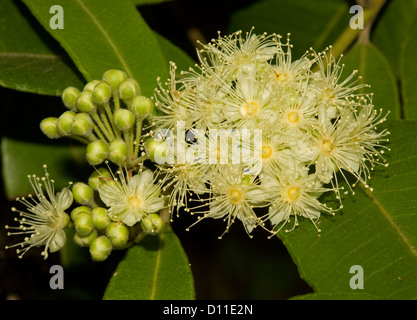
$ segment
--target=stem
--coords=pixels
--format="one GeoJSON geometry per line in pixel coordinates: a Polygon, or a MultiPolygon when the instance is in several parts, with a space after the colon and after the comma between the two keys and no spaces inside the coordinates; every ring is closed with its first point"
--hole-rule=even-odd
{"type": "Polygon", "coordinates": [[[334,43],[332,47],[332,54],[335,58],[339,57],[342,53],[346,51],[362,32],[369,32],[370,29],[378,14],[386,2],[386,0],[372,0],[369,8],[364,8],[363,14],[364,22],[364,30],[356,29],[352,29],[349,25],[340,36],[334,43]]]}

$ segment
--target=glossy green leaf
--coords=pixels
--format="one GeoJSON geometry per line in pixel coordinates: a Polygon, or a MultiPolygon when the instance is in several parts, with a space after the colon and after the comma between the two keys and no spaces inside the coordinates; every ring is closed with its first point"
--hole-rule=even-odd
{"type": "Polygon", "coordinates": [[[3,0],[0,4],[0,85],[9,88],[34,93],[50,95],[60,95],[63,90],[70,85],[78,86],[82,85],[83,80],[81,75],[70,60],[65,52],[57,44],[50,41],[48,34],[38,26],[26,8],[20,3],[10,0],[3,0]]]}
{"type": "Polygon", "coordinates": [[[397,1],[393,1],[388,1],[374,25],[373,31],[371,35],[371,40],[380,50],[386,57],[392,68],[395,75],[400,77],[401,71],[401,66],[402,52],[404,48],[404,42],[408,35],[412,20],[417,13],[417,0],[409,0],[397,1]]]}
{"type": "Polygon", "coordinates": [[[411,26],[405,38],[404,49],[402,53],[401,60],[401,67],[402,71],[401,75],[403,100],[404,104],[403,108],[404,118],[407,119],[417,119],[417,63],[416,59],[417,45],[417,14],[415,14],[411,24],[411,26]]]}
{"type": "Polygon", "coordinates": [[[345,76],[349,74],[354,70],[358,70],[358,75],[360,76],[359,83],[363,83],[371,85],[371,88],[364,88],[359,91],[366,92],[370,92],[374,93],[373,98],[373,103],[378,109],[383,108],[384,112],[391,111],[389,118],[391,120],[401,119],[401,109],[398,88],[397,89],[396,79],[389,63],[382,53],[371,43],[358,44],[343,57],[342,62],[344,65],[345,76]]]}
{"type": "Polygon", "coordinates": [[[178,239],[171,230],[169,230],[158,236],[147,236],[139,245],[135,245],[128,250],[126,256],[119,264],[109,283],[103,298],[109,300],[187,300],[195,298],[193,279],[188,260],[178,239]]]}
{"type": "Polygon", "coordinates": [[[24,141],[8,138],[3,138],[1,142],[1,148],[3,167],[2,165],[4,184],[6,193],[9,198],[13,198],[17,196],[33,193],[31,186],[26,176],[34,174],[41,176],[44,174],[43,164],[47,164],[50,175],[56,182],[56,188],[60,189],[67,186],[69,182],[73,180],[76,174],[85,163],[84,147],[65,145],[55,145],[24,141]]]}
{"type": "Polygon", "coordinates": [[[167,74],[166,62],[155,38],[152,32],[142,18],[131,1],[127,0],[111,0],[107,1],[81,0],[66,1],[62,0],[45,0],[41,2],[33,0],[23,0],[35,16],[52,36],[60,43],[70,56],[78,68],[87,80],[101,79],[102,74],[109,69],[121,69],[140,83],[144,95],[151,95],[156,85],[156,78],[167,74]],[[50,8],[55,5],[59,5],[63,8],[64,16],[64,29],[50,29],[50,21],[54,15],[50,13],[50,8]]]}
{"type": "Polygon", "coordinates": [[[357,187],[355,195],[344,195],[343,200],[344,209],[333,217],[323,216],[318,227],[323,231],[319,234],[308,220],[302,221],[297,229],[289,233],[282,233],[280,236],[298,267],[301,276],[315,291],[317,297],[326,298],[363,298],[365,294],[370,297],[384,299],[413,299],[417,298],[417,226],[415,222],[417,218],[417,172],[415,168],[417,157],[417,122],[400,120],[389,123],[391,151],[385,156],[390,164],[388,168],[380,167],[374,171],[370,183],[374,190],[357,187]],[[354,274],[350,273],[350,268],[355,265],[362,266],[364,273],[364,289],[351,289],[350,281],[354,274]]]}
{"type": "Polygon", "coordinates": [[[332,43],[340,34],[348,24],[350,19],[349,8],[345,0],[323,0],[315,1],[295,0],[291,1],[279,0],[263,0],[257,1],[233,14],[230,21],[228,31],[233,32],[238,30],[249,31],[253,25],[255,28],[254,32],[258,33],[267,32],[268,34],[275,33],[280,34],[285,38],[287,33],[291,33],[291,43],[294,44],[292,51],[295,57],[299,57],[312,47],[316,50],[321,50],[332,43]]]}

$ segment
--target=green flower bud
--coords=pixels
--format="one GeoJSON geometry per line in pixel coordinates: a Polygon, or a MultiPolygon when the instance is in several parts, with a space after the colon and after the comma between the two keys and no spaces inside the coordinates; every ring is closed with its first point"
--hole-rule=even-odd
{"type": "Polygon", "coordinates": [[[136,80],[132,79],[126,79],[120,84],[119,89],[118,88],[120,98],[124,100],[125,102],[130,100],[134,97],[140,93],[140,89],[139,85],[136,80]]]}
{"type": "Polygon", "coordinates": [[[74,196],[74,200],[78,203],[83,205],[87,205],[92,203],[93,201],[94,203],[94,191],[90,186],[86,184],[81,182],[78,182],[73,185],[72,191],[74,196]]]}
{"type": "Polygon", "coordinates": [[[86,206],[81,206],[74,208],[71,213],[71,218],[74,222],[80,212],[84,212],[91,213],[91,208],[86,206]]]}
{"type": "Polygon", "coordinates": [[[112,244],[109,238],[103,235],[98,237],[91,242],[90,247],[90,252],[91,256],[94,261],[104,261],[110,254],[113,248],[112,249],[112,244]]]}
{"type": "Polygon", "coordinates": [[[72,132],[72,125],[76,114],[72,111],[66,111],[58,118],[57,123],[57,130],[61,136],[67,136],[71,134],[72,132]]]}
{"type": "Polygon", "coordinates": [[[106,142],[100,140],[96,140],[88,144],[86,150],[86,156],[87,160],[90,165],[98,165],[102,163],[105,159],[107,159],[109,152],[109,148],[106,142]]]}
{"type": "Polygon", "coordinates": [[[58,132],[57,125],[57,121],[58,119],[54,117],[49,117],[44,119],[43,119],[40,124],[40,128],[43,133],[49,138],[51,139],[55,139],[60,137],[60,135],[58,132]]]}
{"type": "Polygon", "coordinates": [[[94,226],[91,214],[86,212],[79,212],[77,216],[74,221],[74,225],[76,230],[76,232],[79,236],[84,237],[88,236],[94,229],[94,226]]]}
{"type": "Polygon", "coordinates": [[[128,151],[128,147],[124,140],[123,140],[119,138],[112,141],[109,146],[109,160],[115,163],[116,164],[120,165],[127,159],[128,151]]]}
{"type": "Polygon", "coordinates": [[[152,100],[144,96],[135,96],[131,101],[129,105],[129,108],[136,116],[141,117],[147,115],[151,113],[154,107],[154,104],[152,100]]]}
{"type": "Polygon", "coordinates": [[[122,82],[126,79],[126,75],[123,71],[117,70],[112,69],[105,72],[102,77],[102,80],[106,82],[110,85],[113,90],[116,90],[122,82]]]}
{"type": "Polygon", "coordinates": [[[158,162],[156,163],[160,164],[164,163],[166,158],[167,158],[169,151],[168,153],[169,148],[166,142],[164,141],[157,141],[152,138],[147,141],[147,142],[145,146],[145,149],[148,156],[153,162],[158,162]]]}
{"type": "Polygon", "coordinates": [[[92,132],[93,128],[93,123],[91,117],[86,113],[77,113],[74,119],[72,126],[72,132],[74,135],[83,136],[87,136],[92,132]]]}
{"type": "Polygon", "coordinates": [[[140,221],[140,224],[144,233],[148,234],[153,235],[159,234],[163,230],[164,224],[163,220],[161,218],[158,214],[152,213],[154,214],[150,214],[144,218],[140,221]]]}
{"type": "Polygon", "coordinates": [[[107,82],[103,81],[102,81],[96,85],[93,90],[92,94],[92,98],[93,102],[99,105],[103,105],[109,101],[112,95],[112,90],[110,86],[107,82]]]}
{"type": "Polygon", "coordinates": [[[96,207],[98,208],[94,208],[91,213],[93,221],[94,227],[99,230],[103,230],[107,228],[107,226],[112,222],[107,214],[107,213],[106,209],[101,207],[96,207]]]}
{"type": "Polygon", "coordinates": [[[112,178],[111,174],[109,170],[105,168],[99,168],[91,174],[88,181],[89,186],[93,188],[94,190],[98,190],[98,187],[102,184],[105,179],[109,178],[111,179],[112,178]]]}
{"type": "Polygon", "coordinates": [[[86,91],[88,91],[92,93],[95,86],[99,83],[100,83],[100,80],[94,80],[89,82],[85,85],[84,89],[84,93],[86,91]]]}
{"type": "Polygon", "coordinates": [[[116,127],[120,130],[124,132],[128,131],[132,129],[134,124],[135,124],[135,118],[134,114],[130,111],[126,109],[120,108],[114,112],[114,120],[116,127]]]}
{"type": "Polygon", "coordinates": [[[117,222],[112,222],[107,226],[106,230],[106,234],[115,248],[121,248],[126,245],[129,239],[129,230],[127,226],[121,223],[117,222]]]}
{"type": "Polygon", "coordinates": [[[89,91],[83,91],[79,96],[77,100],[77,106],[79,111],[87,113],[94,112],[97,108],[97,107],[93,102],[92,97],[92,93],[89,91]]]}
{"type": "Polygon", "coordinates": [[[63,91],[62,95],[62,99],[65,106],[72,111],[77,111],[77,99],[80,93],[80,92],[77,88],[73,87],[68,87],[63,91]]]}
{"type": "Polygon", "coordinates": [[[88,235],[83,237],[81,236],[77,233],[75,234],[73,240],[74,238],[75,243],[83,247],[90,246],[91,243],[97,238],[98,234],[96,230],[94,230],[88,235]]]}

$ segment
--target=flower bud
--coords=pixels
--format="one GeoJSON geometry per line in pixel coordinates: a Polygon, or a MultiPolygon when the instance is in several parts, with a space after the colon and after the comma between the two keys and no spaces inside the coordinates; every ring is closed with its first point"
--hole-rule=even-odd
{"type": "Polygon", "coordinates": [[[91,242],[89,251],[90,251],[91,256],[94,261],[104,261],[110,254],[112,250],[112,246],[111,242],[109,238],[103,235],[103,236],[98,237],[91,242]]]}
{"type": "Polygon", "coordinates": [[[97,107],[93,102],[92,97],[92,93],[89,91],[83,91],[79,96],[77,100],[77,106],[79,111],[87,113],[94,112],[97,108],[97,107]]]}
{"type": "Polygon", "coordinates": [[[127,226],[122,223],[118,222],[112,222],[107,226],[106,230],[106,234],[115,248],[121,248],[126,245],[129,239],[129,230],[127,226]]]}
{"type": "Polygon", "coordinates": [[[129,105],[130,110],[137,116],[140,117],[147,115],[151,113],[154,107],[154,104],[152,100],[144,96],[135,96],[131,101],[129,105]]]}
{"type": "Polygon", "coordinates": [[[99,105],[103,105],[109,101],[112,95],[112,90],[110,86],[107,82],[103,81],[100,81],[94,88],[92,94],[92,98],[93,102],[99,105]]]}
{"type": "Polygon", "coordinates": [[[92,203],[94,200],[94,191],[91,187],[86,184],[81,182],[78,182],[73,185],[72,191],[74,196],[74,200],[78,203],[83,205],[87,205],[92,203]]]}
{"type": "Polygon", "coordinates": [[[93,128],[93,123],[91,117],[86,113],[77,113],[74,119],[72,126],[72,134],[80,136],[87,136],[92,132],[93,128]]]}
{"type": "Polygon", "coordinates": [[[74,221],[80,212],[84,212],[91,213],[91,208],[86,206],[81,206],[74,208],[71,213],[71,220],[74,221]]]}
{"type": "Polygon", "coordinates": [[[119,89],[118,88],[120,98],[124,100],[125,102],[130,100],[134,97],[140,93],[140,89],[139,85],[136,80],[132,79],[126,79],[120,84],[119,89]]]}
{"type": "Polygon", "coordinates": [[[135,118],[134,114],[130,111],[126,109],[120,108],[114,112],[114,120],[116,127],[120,130],[124,132],[128,131],[132,129],[135,122],[135,118]]]}
{"type": "Polygon", "coordinates": [[[128,147],[124,140],[123,140],[119,138],[112,141],[109,146],[109,160],[115,163],[116,164],[120,165],[127,159],[128,151],[128,147]]]}
{"type": "Polygon", "coordinates": [[[77,88],[73,87],[68,87],[63,91],[62,95],[62,99],[65,106],[72,111],[77,111],[77,99],[80,93],[80,92],[77,88]]]}
{"type": "Polygon", "coordinates": [[[90,165],[98,165],[102,163],[105,159],[107,159],[109,152],[109,148],[106,142],[100,140],[96,140],[88,144],[86,150],[86,156],[87,160],[90,165]]]}
{"type": "Polygon", "coordinates": [[[88,91],[92,93],[95,86],[99,83],[100,83],[100,80],[94,80],[89,82],[85,85],[84,90],[84,92],[88,91]]]}
{"type": "Polygon", "coordinates": [[[118,89],[120,84],[126,79],[126,75],[123,71],[119,70],[112,69],[105,72],[102,77],[102,80],[108,83],[111,87],[114,90],[118,89]]]}
{"type": "Polygon", "coordinates": [[[98,234],[96,230],[94,230],[88,235],[83,237],[81,236],[77,233],[74,235],[73,239],[77,245],[84,247],[89,246],[90,246],[91,243],[97,238],[98,234]]]}
{"type": "Polygon", "coordinates": [[[94,190],[98,190],[99,186],[103,183],[105,179],[110,179],[112,178],[111,174],[108,169],[104,168],[99,168],[91,174],[88,180],[88,182],[89,186],[93,188],[94,190]]]}
{"type": "Polygon", "coordinates": [[[150,159],[154,162],[161,164],[165,163],[165,161],[167,157],[169,152],[169,148],[166,142],[164,141],[157,141],[152,138],[147,141],[145,148],[147,154],[150,159]]]}
{"type": "Polygon", "coordinates": [[[103,230],[107,228],[107,227],[111,222],[110,218],[108,217],[106,209],[101,207],[97,207],[93,209],[91,213],[93,222],[95,228],[99,230],[103,230]]]}
{"type": "Polygon", "coordinates": [[[57,125],[57,121],[58,119],[54,117],[49,117],[44,119],[43,119],[40,124],[40,128],[43,133],[49,138],[51,139],[55,139],[60,137],[60,135],[58,132],[57,125]]]}
{"type": "Polygon", "coordinates": [[[157,214],[153,213],[148,215],[140,221],[140,224],[144,233],[148,234],[153,235],[159,234],[163,229],[164,225],[164,223],[160,216],[157,214]]]}
{"type": "Polygon", "coordinates": [[[74,221],[74,225],[76,230],[76,232],[79,236],[84,237],[88,236],[94,229],[94,226],[91,214],[83,211],[84,212],[79,212],[74,221]]]}
{"type": "Polygon", "coordinates": [[[57,130],[61,136],[67,136],[71,134],[72,132],[72,125],[76,114],[72,111],[66,111],[58,118],[57,123],[57,130]]]}

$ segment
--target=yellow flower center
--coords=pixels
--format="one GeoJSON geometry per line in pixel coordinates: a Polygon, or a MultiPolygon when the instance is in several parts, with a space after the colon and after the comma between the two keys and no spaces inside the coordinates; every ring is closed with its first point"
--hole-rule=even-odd
{"type": "Polygon", "coordinates": [[[242,105],[240,110],[242,115],[246,117],[251,117],[257,114],[259,110],[259,105],[256,101],[250,100],[242,105]]]}
{"type": "Polygon", "coordinates": [[[299,114],[297,111],[292,111],[287,114],[287,119],[290,123],[294,123],[294,124],[298,122],[299,122],[300,119],[299,114]]]}
{"type": "Polygon", "coordinates": [[[276,72],[275,70],[275,75],[276,79],[280,82],[284,82],[285,80],[289,79],[289,73],[285,71],[280,71],[276,72]]]}
{"type": "Polygon", "coordinates": [[[283,198],[288,202],[294,202],[298,200],[301,194],[300,189],[300,188],[296,186],[288,188],[284,191],[283,198]]]}
{"type": "Polygon", "coordinates": [[[271,146],[267,145],[263,145],[262,148],[262,157],[263,159],[267,159],[270,158],[273,152],[273,150],[271,146]]]}
{"type": "Polygon", "coordinates": [[[228,199],[230,203],[235,204],[235,205],[240,203],[244,198],[244,196],[242,190],[236,189],[237,188],[233,188],[229,190],[228,195],[228,199]]]}
{"type": "Polygon", "coordinates": [[[137,196],[130,195],[128,201],[130,206],[138,208],[141,204],[141,199],[137,196]]]}
{"type": "Polygon", "coordinates": [[[329,154],[334,150],[334,146],[332,142],[330,140],[326,139],[324,139],[321,144],[321,147],[322,151],[328,154],[329,154]]]}

